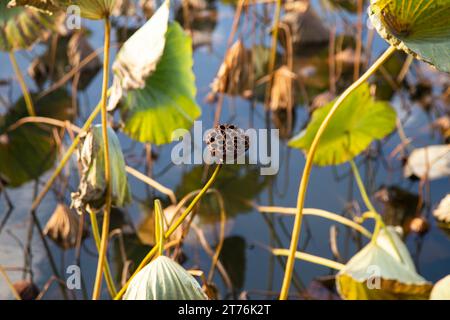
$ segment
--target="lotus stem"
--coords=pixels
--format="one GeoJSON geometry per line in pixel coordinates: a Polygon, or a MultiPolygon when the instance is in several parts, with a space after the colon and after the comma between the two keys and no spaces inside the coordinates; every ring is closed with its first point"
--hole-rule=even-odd
{"type": "Polygon", "coordinates": [[[23,94],[26,106],[29,116],[36,116],[36,114],[32,99],[28,90],[26,83],[18,65],[14,52],[10,51],[12,52],[9,52],[9,57],[15,73],[17,77],[19,83],[23,94]]]}
{"type": "MultiPolygon", "coordinates": [[[[105,279],[107,284],[108,289],[112,298],[114,298],[117,293],[112,276],[111,271],[109,264],[109,263],[106,259],[104,266],[105,279]]],[[[100,241],[101,243],[99,228],[97,220],[96,213],[89,211],[94,240],[98,251],[100,250],[100,241]]]]}
{"type": "Polygon", "coordinates": [[[375,208],[371,202],[366,190],[364,186],[364,184],[359,173],[359,171],[354,161],[350,160],[351,167],[357,183],[360,192],[363,200],[366,206],[369,210],[373,212],[377,212],[375,208]]]}
{"type": "Polygon", "coordinates": [[[392,54],[396,51],[396,47],[390,46],[383,54],[361,77],[348,88],[345,91],[337,100],[322,123],[315,136],[307,155],[304,169],[299,188],[297,202],[297,210],[290,245],[290,253],[286,264],[285,273],[280,294],[280,300],[286,300],[288,296],[295,260],[295,255],[300,237],[302,223],[304,202],[308,185],[314,157],[322,136],[336,112],[345,100],[352,92],[358,88],[385,63],[392,54]]]}
{"type": "Polygon", "coordinates": [[[111,23],[108,15],[104,21],[105,30],[104,45],[103,79],[101,104],[102,124],[102,131],[104,147],[105,171],[105,199],[103,223],[102,230],[102,234],[99,252],[99,256],[96,275],[93,292],[92,300],[98,300],[100,297],[104,262],[105,262],[108,243],[108,237],[110,220],[111,198],[111,175],[110,168],[109,149],[107,111],[107,95],[109,79],[110,42],[111,28],[111,23]]]}
{"type": "MultiPolygon", "coordinates": [[[[295,256],[295,258],[316,264],[320,265],[340,271],[341,270],[345,267],[345,265],[332,260],[302,252],[298,251],[296,251],[295,256]]],[[[288,249],[271,249],[271,251],[274,255],[281,256],[289,256],[290,253],[288,249]]]]}
{"type": "Polygon", "coordinates": [[[155,239],[156,239],[159,250],[158,251],[158,256],[163,255],[165,240],[166,239],[164,235],[164,215],[162,206],[160,200],[156,199],[154,203],[155,225],[155,239]]]}
{"type": "Polygon", "coordinates": [[[19,294],[13,284],[11,280],[2,266],[0,264],[0,273],[4,278],[7,284],[16,300],[22,300],[19,294]]]}
{"type": "MultiPolygon", "coordinates": [[[[359,224],[349,219],[334,213],[325,210],[312,208],[303,208],[303,215],[309,215],[321,217],[330,220],[340,223],[355,230],[359,232],[366,237],[370,239],[372,238],[372,233],[365,228],[359,224]]],[[[290,215],[295,215],[297,210],[296,208],[276,207],[257,206],[258,211],[268,213],[278,213],[290,215]]]]}
{"type": "MultiPolygon", "coordinates": [[[[185,219],[191,212],[195,206],[216,180],[219,173],[223,165],[222,164],[218,164],[210,178],[201,190],[195,197],[190,204],[185,210],[175,223],[167,230],[164,236],[167,240],[171,236],[176,229],[182,224],[185,219]]],[[[126,291],[130,283],[133,278],[146,264],[150,262],[154,255],[158,252],[159,248],[159,244],[156,244],[142,261],[133,274],[127,281],[118,293],[114,299],[115,300],[119,300],[123,295],[126,291]]]]}

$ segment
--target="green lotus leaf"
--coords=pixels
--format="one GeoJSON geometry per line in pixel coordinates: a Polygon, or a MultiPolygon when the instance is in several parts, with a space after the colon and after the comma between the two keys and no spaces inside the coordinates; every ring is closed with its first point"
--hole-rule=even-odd
{"type": "Polygon", "coordinates": [[[437,282],[434,286],[431,292],[430,296],[430,300],[450,300],[450,275],[447,275],[447,276],[437,282]]]}
{"type": "MultiPolygon", "coordinates": [[[[56,158],[56,147],[51,128],[30,123],[24,124],[20,126],[15,126],[16,122],[22,118],[28,116],[26,105],[22,97],[5,115],[0,117],[0,179],[4,181],[9,187],[18,187],[27,182],[38,178],[53,166],[56,158]]],[[[70,120],[71,99],[65,90],[58,90],[53,93],[43,98],[36,101],[35,107],[38,116],[55,118],[61,120],[70,120]]],[[[33,95],[33,99],[37,98],[33,95]]]]}
{"type": "MultiPolygon", "coordinates": [[[[105,188],[106,190],[105,176],[104,148],[101,125],[95,125],[90,131],[83,140],[82,145],[78,151],[78,157],[82,170],[82,175],[77,192],[72,193],[72,207],[76,209],[80,214],[92,211],[97,211],[101,209],[105,203],[105,188]]],[[[118,137],[112,129],[108,127],[109,152],[111,171],[111,183],[112,205],[118,207],[123,207],[131,201],[131,196],[128,184],[124,158],[118,137]]]]}
{"type": "Polygon", "coordinates": [[[36,8],[47,13],[54,13],[60,11],[64,11],[71,6],[79,6],[81,16],[88,19],[97,20],[106,18],[113,14],[117,0],[12,0],[9,4],[10,7],[24,6],[36,8]]]}
{"type": "Polygon", "coordinates": [[[450,1],[446,0],[371,0],[371,4],[369,8],[369,16],[373,24],[381,36],[393,46],[433,65],[441,71],[450,72],[450,1]]]}
{"type": "Polygon", "coordinates": [[[181,266],[177,263],[169,258],[164,256],[160,256],[145,267],[132,279],[123,299],[126,300],[208,300],[196,279],[191,275],[181,266]]]}
{"type": "Polygon", "coordinates": [[[171,142],[174,130],[183,128],[187,129],[191,127],[196,118],[200,117],[201,111],[195,100],[196,91],[195,80],[192,70],[193,66],[191,40],[177,23],[170,23],[166,35],[166,44],[162,55],[153,73],[147,78],[143,89],[129,90],[126,94],[120,109],[121,117],[124,124],[123,131],[133,139],[143,142],[148,142],[159,145],[171,142]]]}
{"type": "MultiPolygon", "coordinates": [[[[396,121],[396,112],[388,102],[380,101],[376,101],[371,97],[368,84],[363,84],[361,87],[351,93],[336,112],[324,133],[319,143],[313,163],[320,166],[335,165],[344,163],[352,159],[367,148],[375,139],[382,139],[394,130],[396,121]]],[[[307,128],[298,135],[290,140],[289,145],[290,147],[302,149],[307,152],[321,124],[328,114],[334,103],[334,101],[315,111],[307,128]]]]}
{"type": "Polygon", "coordinates": [[[16,50],[27,49],[47,34],[48,30],[54,27],[53,25],[54,19],[49,16],[28,8],[7,8],[8,0],[0,0],[0,50],[5,51],[12,51],[16,50]]]}
{"type": "Polygon", "coordinates": [[[343,299],[352,300],[419,299],[428,299],[432,288],[432,284],[428,282],[416,272],[415,268],[410,255],[406,247],[391,227],[386,230],[382,230],[379,235],[376,242],[371,242],[355,255],[336,276],[336,284],[338,292],[343,299]],[[388,236],[389,234],[397,249],[395,250],[388,236]]]}

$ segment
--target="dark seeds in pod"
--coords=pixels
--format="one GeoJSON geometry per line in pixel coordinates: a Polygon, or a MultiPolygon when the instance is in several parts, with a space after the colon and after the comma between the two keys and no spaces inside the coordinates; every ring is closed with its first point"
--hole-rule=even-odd
{"type": "Polygon", "coordinates": [[[217,158],[226,163],[227,159],[234,160],[241,155],[246,152],[249,148],[249,137],[245,135],[243,130],[234,125],[220,124],[210,131],[205,139],[209,150],[212,156],[217,158]]]}

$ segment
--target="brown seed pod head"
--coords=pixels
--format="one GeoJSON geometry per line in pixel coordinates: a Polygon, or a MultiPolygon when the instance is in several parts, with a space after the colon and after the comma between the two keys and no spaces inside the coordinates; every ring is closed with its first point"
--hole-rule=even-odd
{"type": "Polygon", "coordinates": [[[211,155],[220,161],[229,163],[230,159],[234,163],[238,157],[244,154],[249,148],[249,138],[243,130],[232,124],[219,124],[206,135],[206,143],[211,155]]]}

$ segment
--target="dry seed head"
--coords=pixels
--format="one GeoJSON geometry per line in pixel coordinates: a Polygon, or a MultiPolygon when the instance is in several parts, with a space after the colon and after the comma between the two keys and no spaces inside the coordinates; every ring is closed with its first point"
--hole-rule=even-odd
{"type": "Polygon", "coordinates": [[[222,162],[227,162],[227,160],[233,160],[233,162],[240,156],[244,154],[249,148],[249,138],[243,130],[232,124],[220,124],[210,131],[207,136],[206,139],[207,146],[212,156],[218,159],[222,162]]]}

